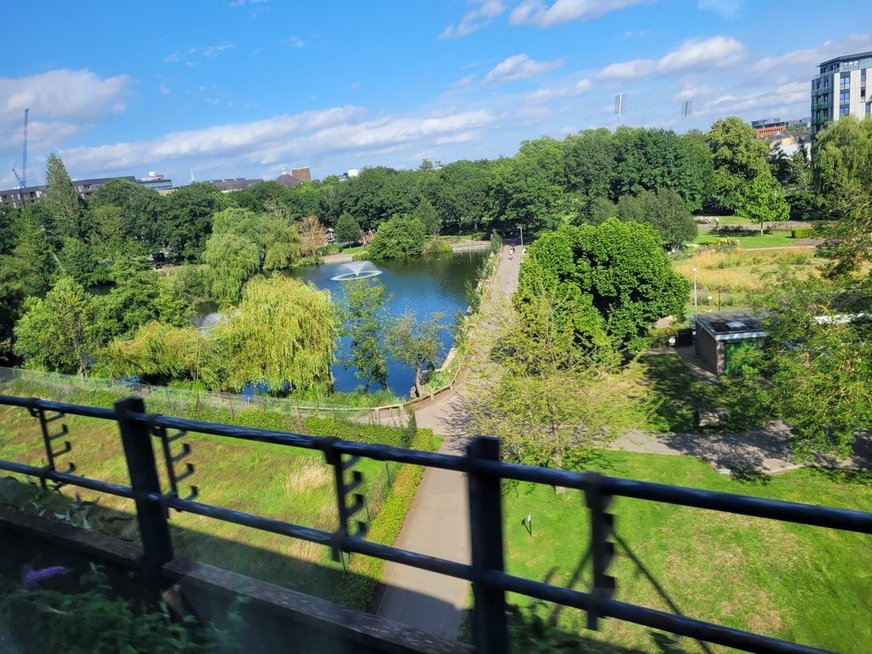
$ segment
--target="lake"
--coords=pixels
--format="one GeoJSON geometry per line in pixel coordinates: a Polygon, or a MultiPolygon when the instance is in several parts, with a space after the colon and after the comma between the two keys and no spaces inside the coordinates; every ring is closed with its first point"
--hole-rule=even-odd
{"type": "MultiPolygon", "coordinates": [[[[373,279],[382,283],[392,297],[388,305],[391,315],[396,317],[411,309],[420,322],[435,312],[443,312],[446,329],[442,335],[443,348],[440,357],[440,364],[452,344],[451,328],[458,312],[463,313],[467,310],[466,282],[473,279],[489,254],[489,250],[475,250],[437,258],[429,257],[398,261],[366,264],[367,269],[375,268],[382,273],[373,279]]],[[[331,279],[350,271],[347,264],[324,264],[319,266],[310,266],[295,268],[285,274],[311,283],[321,289],[329,290],[335,300],[340,295],[342,285],[348,283],[331,279]]],[[[348,339],[338,339],[334,364],[332,368],[336,391],[343,392],[353,391],[363,384],[356,376],[354,368],[344,369],[341,360],[349,345],[348,339]]],[[[389,389],[398,397],[407,397],[414,382],[414,371],[389,358],[387,362],[389,389]]],[[[199,309],[201,316],[215,311],[215,304],[203,304],[199,309]]]]}
{"type": "MultiPolygon", "coordinates": [[[[420,322],[434,312],[444,312],[446,328],[442,335],[443,347],[440,363],[452,345],[451,328],[454,324],[456,314],[467,311],[466,282],[474,278],[477,270],[481,267],[489,254],[489,250],[479,250],[435,258],[429,257],[373,264],[382,274],[373,279],[382,283],[392,298],[388,305],[391,315],[397,316],[411,309],[420,322]]],[[[349,271],[345,264],[326,264],[293,269],[291,276],[311,282],[319,288],[329,290],[335,299],[340,293],[343,282],[330,279],[349,271]]],[[[336,360],[333,369],[336,390],[342,392],[354,390],[363,383],[355,376],[355,368],[344,369],[341,363],[343,353],[349,345],[346,338],[337,341],[336,360]]],[[[388,386],[396,396],[407,397],[414,382],[414,371],[388,358],[388,386]]]]}

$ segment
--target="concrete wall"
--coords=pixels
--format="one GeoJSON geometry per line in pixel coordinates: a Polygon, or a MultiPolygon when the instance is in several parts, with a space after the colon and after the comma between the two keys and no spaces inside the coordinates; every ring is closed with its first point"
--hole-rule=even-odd
{"type": "Polygon", "coordinates": [[[695,347],[696,354],[701,357],[707,369],[718,374],[722,374],[723,370],[723,359],[721,351],[722,343],[716,341],[710,333],[698,325],[696,332],[695,347]]]}
{"type": "MultiPolygon", "coordinates": [[[[246,626],[243,634],[237,634],[242,651],[271,653],[364,654],[387,652],[399,654],[446,654],[450,653],[473,654],[470,646],[440,638],[380,617],[346,608],[325,600],[195,561],[175,559],[164,566],[159,591],[174,612],[192,614],[203,621],[226,627],[227,610],[236,598],[244,597],[248,601],[238,610],[246,626]]],[[[77,591],[77,579],[94,563],[104,566],[115,594],[138,602],[151,595],[148,582],[140,566],[142,552],[140,546],[0,506],[0,574],[13,579],[25,564],[68,566],[73,571],[60,579],[59,589],[72,593],[77,591]]]]}

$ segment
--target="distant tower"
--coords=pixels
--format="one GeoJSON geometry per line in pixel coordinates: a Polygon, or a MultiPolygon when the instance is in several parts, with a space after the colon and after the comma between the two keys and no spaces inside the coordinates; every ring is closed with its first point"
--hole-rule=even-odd
{"type": "Polygon", "coordinates": [[[618,117],[618,126],[620,127],[622,123],[622,117],[624,109],[624,93],[618,93],[615,98],[615,113],[618,117]]]}
{"type": "Polygon", "coordinates": [[[691,115],[692,111],[692,100],[688,100],[683,102],[682,107],[682,115],[684,119],[684,132],[687,132],[687,118],[691,115]]]}

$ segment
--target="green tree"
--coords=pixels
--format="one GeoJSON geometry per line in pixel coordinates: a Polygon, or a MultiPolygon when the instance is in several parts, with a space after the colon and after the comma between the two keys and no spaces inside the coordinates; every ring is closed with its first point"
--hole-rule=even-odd
{"type": "Polygon", "coordinates": [[[81,239],[85,239],[86,231],[83,219],[83,205],[60,157],[54,153],[50,153],[47,159],[46,168],[46,201],[55,222],[59,235],[81,239]]]}
{"type": "Polygon", "coordinates": [[[158,318],[159,313],[157,303],[159,288],[155,273],[143,271],[140,262],[126,262],[130,265],[118,266],[114,272],[116,285],[106,295],[95,297],[98,318],[97,327],[101,343],[105,343],[117,336],[129,337],[142,325],[158,318]]]}
{"type": "Polygon", "coordinates": [[[741,198],[735,208],[739,215],[760,223],[760,232],[762,235],[764,222],[781,221],[786,220],[789,216],[789,206],[785,200],[783,187],[772,176],[761,175],[753,179],[739,194],[741,198]]]}
{"type": "Polygon", "coordinates": [[[441,221],[431,201],[425,197],[419,201],[412,215],[424,225],[426,230],[429,235],[434,236],[439,234],[441,230],[441,221]]]}
{"type": "Polygon", "coordinates": [[[872,118],[868,117],[861,121],[849,116],[832,123],[819,133],[814,161],[815,186],[830,217],[836,219],[825,227],[826,242],[819,250],[820,254],[831,261],[824,271],[832,278],[860,271],[865,263],[872,261],[872,118]]]}
{"type": "Polygon", "coordinates": [[[291,267],[298,258],[300,251],[300,237],[295,224],[280,215],[273,213],[266,216],[262,240],[264,248],[263,270],[281,270],[291,267]]]}
{"type": "Polygon", "coordinates": [[[339,217],[335,229],[335,238],[338,243],[359,243],[362,238],[362,231],[359,223],[349,212],[343,212],[339,217]]]}
{"type": "Polygon", "coordinates": [[[387,348],[393,358],[414,370],[414,380],[415,394],[419,397],[423,395],[424,372],[435,367],[435,363],[442,349],[442,342],[440,336],[445,327],[442,323],[444,316],[441,312],[435,312],[422,322],[419,322],[413,313],[409,311],[399,316],[389,330],[387,338],[387,348]]]}
{"type": "Polygon", "coordinates": [[[723,209],[735,211],[744,206],[744,189],[758,177],[773,178],[768,163],[768,147],[764,141],[757,139],[753,127],[736,117],[730,117],[715,122],[706,138],[711,151],[714,166],[713,189],[713,198],[723,209]]]}
{"type": "Polygon", "coordinates": [[[342,363],[346,370],[349,366],[356,368],[355,374],[367,387],[374,382],[387,389],[387,366],[383,347],[384,336],[390,325],[390,314],[387,305],[391,298],[381,283],[367,280],[344,282],[340,297],[338,317],[342,326],[340,334],[350,340],[350,346],[342,363]]]}
{"type": "Polygon", "coordinates": [[[204,252],[206,241],[210,235],[213,215],[227,206],[228,200],[214,184],[201,182],[181,187],[167,197],[166,220],[162,221],[162,240],[175,256],[187,261],[197,260],[204,252]]]}
{"type": "Polygon", "coordinates": [[[693,240],[698,232],[696,224],[683,199],[671,190],[663,188],[655,192],[647,191],[638,196],[624,196],[619,199],[616,209],[617,216],[623,221],[647,224],[656,230],[666,248],[672,250],[682,247],[686,243],[693,240]]]}
{"type": "Polygon", "coordinates": [[[210,269],[211,285],[211,296],[218,301],[231,302],[238,300],[244,283],[261,268],[261,253],[258,245],[241,236],[225,233],[219,233],[209,237],[203,257],[210,269]]]}
{"type": "Polygon", "coordinates": [[[263,215],[250,210],[236,207],[230,207],[215,213],[212,219],[212,234],[234,234],[256,244],[263,249],[263,233],[265,221],[263,215]]]}
{"type": "Polygon", "coordinates": [[[444,229],[456,233],[466,230],[478,231],[487,229],[488,203],[488,192],[492,163],[488,161],[468,161],[464,160],[445,165],[438,171],[435,183],[428,188],[428,196],[440,216],[444,229]]]}
{"type": "MultiPolygon", "coordinates": [[[[97,226],[98,236],[102,241],[120,241],[133,240],[148,252],[157,252],[167,245],[165,238],[170,227],[167,216],[168,201],[156,191],[128,180],[112,180],[95,191],[90,201],[90,206],[96,222],[100,210],[107,211],[114,208],[118,213],[106,224],[97,226]]],[[[109,217],[104,213],[103,218],[109,217]]]]}
{"type": "Polygon", "coordinates": [[[536,324],[529,330],[509,306],[501,314],[506,318],[498,331],[494,350],[502,367],[501,374],[489,375],[469,405],[474,432],[499,436],[506,457],[513,461],[532,465],[579,469],[596,449],[605,447],[621,433],[633,425],[634,413],[627,410],[625,386],[617,377],[616,359],[604,361],[575,349],[566,351],[563,327],[546,294],[534,297],[536,324]]]}
{"type": "Polygon", "coordinates": [[[789,426],[792,435],[791,450],[798,459],[811,460],[819,453],[844,457],[850,454],[858,430],[866,428],[872,423],[872,323],[869,317],[872,306],[872,284],[824,279],[812,276],[804,280],[791,279],[781,283],[763,298],[763,306],[767,308],[765,324],[767,335],[762,348],[743,371],[744,376],[739,382],[745,387],[762,390],[765,396],[760,402],[772,415],[780,418],[789,426]]]}
{"type": "Polygon", "coordinates": [[[182,328],[165,323],[149,322],[139,328],[132,339],[116,338],[98,352],[95,373],[111,378],[138,377],[149,383],[162,384],[183,380],[196,383],[201,382],[213,390],[223,390],[223,381],[211,366],[212,361],[218,360],[214,353],[214,343],[205,335],[190,327],[182,328]]]}
{"type": "Polygon", "coordinates": [[[497,160],[491,170],[492,176],[488,194],[489,218],[493,226],[505,233],[517,233],[522,226],[526,234],[532,235],[544,229],[554,228],[559,222],[558,212],[560,201],[563,196],[563,188],[549,179],[548,169],[542,170],[536,158],[519,154],[514,158],[497,160]]]}
{"type": "Polygon", "coordinates": [[[572,346],[591,351],[628,350],[635,353],[645,346],[648,331],[658,319],[671,315],[681,318],[689,291],[689,283],[673,271],[656,232],[650,226],[610,219],[599,226],[564,226],[554,232],[545,233],[530,246],[521,268],[518,288],[514,301],[523,322],[529,325],[538,320],[536,295],[547,295],[562,333],[572,335],[572,346]]]}
{"type": "Polygon", "coordinates": [[[367,252],[369,257],[376,260],[391,259],[404,259],[420,255],[427,236],[426,228],[419,220],[407,215],[398,215],[391,218],[380,225],[373,239],[367,246],[367,252]]]}
{"type": "Polygon", "coordinates": [[[82,286],[69,277],[61,277],[43,299],[30,297],[25,306],[25,312],[15,328],[15,352],[24,358],[26,366],[64,373],[86,374],[89,360],[96,347],[94,300],[82,286]]]}
{"type": "Polygon", "coordinates": [[[594,130],[585,130],[567,137],[563,142],[566,180],[568,190],[581,194],[585,200],[585,207],[598,199],[609,197],[615,170],[615,149],[611,133],[605,128],[594,130]]]}
{"type": "Polygon", "coordinates": [[[211,336],[215,343],[214,353],[217,358],[213,364],[227,388],[239,391],[250,382],[264,381],[275,393],[288,386],[293,390],[304,391],[315,388],[326,389],[332,381],[330,369],[333,357],[336,320],[329,294],[292,278],[276,275],[268,279],[256,278],[246,284],[239,307],[216,325],[211,336]]]}
{"type": "Polygon", "coordinates": [[[95,248],[85,242],[75,238],[67,237],[59,254],[59,258],[65,274],[74,278],[77,283],[87,287],[107,281],[107,271],[98,260],[95,248]]]}
{"type": "Polygon", "coordinates": [[[185,275],[177,273],[161,276],[158,281],[158,293],[154,301],[154,307],[161,322],[178,327],[189,327],[192,319],[196,313],[195,304],[199,297],[194,286],[189,286],[185,275]]]}

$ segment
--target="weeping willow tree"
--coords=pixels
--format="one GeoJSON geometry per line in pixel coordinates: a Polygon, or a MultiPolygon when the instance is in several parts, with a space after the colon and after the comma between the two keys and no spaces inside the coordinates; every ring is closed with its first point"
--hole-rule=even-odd
{"type": "Polygon", "coordinates": [[[237,300],[246,280],[256,273],[260,269],[262,255],[259,246],[246,238],[233,233],[215,233],[208,239],[202,259],[209,265],[212,297],[218,301],[233,302],[237,300]]]}
{"type": "Polygon", "coordinates": [[[182,328],[165,323],[153,321],[141,326],[134,337],[126,340],[117,338],[108,344],[98,355],[97,373],[102,375],[116,378],[121,377],[142,376],[157,381],[186,380],[201,382],[211,389],[220,390],[223,382],[214,364],[215,358],[214,345],[209,338],[192,327],[182,328]]]}
{"type": "Polygon", "coordinates": [[[222,369],[225,387],[239,391],[250,382],[264,382],[275,391],[289,386],[294,390],[306,390],[315,387],[327,387],[331,382],[331,367],[337,324],[329,294],[297,280],[277,275],[268,279],[256,278],[246,284],[239,306],[228,314],[228,319],[219,323],[209,337],[214,340],[214,353],[222,369]]]}

